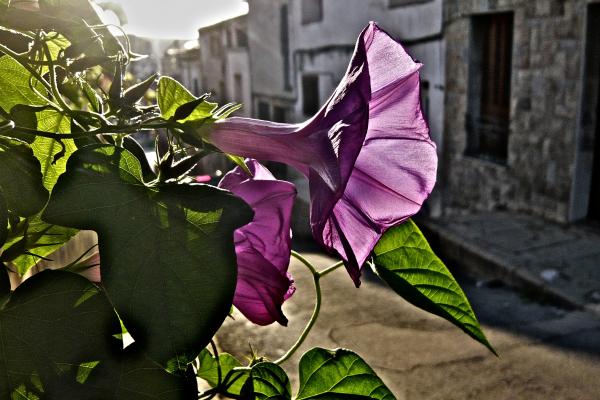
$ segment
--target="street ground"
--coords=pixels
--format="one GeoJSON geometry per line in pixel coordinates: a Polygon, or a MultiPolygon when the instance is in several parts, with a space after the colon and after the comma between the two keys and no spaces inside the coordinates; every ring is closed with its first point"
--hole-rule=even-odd
{"type": "MultiPolygon", "coordinates": [[[[329,348],[345,347],[354,350],[368,362],[399,399],[422,400],[508,399],[543,400],[600,400],[600,319],[592,313],[562,309],[551,305],[538,303],[502,286],[499,281],[480,282],[458,277],[477,314],[490,341],[500,354],[499,359],[453,325],[410,305],[381,283],[371,274],[366,274],[360,289],[356,289],[342,268],[322,279],[323,305],[320,318],[308,339],[298,353],[284,365],[292,380],[293,390],[297,391],[297,364],[302,353],[313,346],[329,348]]],[[[310,274],[296,261],[290,266],[297,285],[297,292],[283,307],[290,322],[288,327],[275,326],[262,327],[254,326],[237,313],[234,320],[229,319],[218,334],[219,347],[243,360],[249,352],[249,342],[258,354],[274,359],[281,355],[295,340],[312,312],[314,291],[310,274]]],[[[308,258],[322,269],[336,261],[317,253],[310,253],[308,258]]]]}

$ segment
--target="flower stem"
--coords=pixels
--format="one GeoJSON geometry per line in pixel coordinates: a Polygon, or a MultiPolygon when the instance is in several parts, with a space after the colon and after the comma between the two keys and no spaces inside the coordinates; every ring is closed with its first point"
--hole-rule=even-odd
{"type": "Polygon", "coordinates": [[[322,277],[334,271],[340,267],[344,265],[343,262],[344,261],[339,261],[327,268],[318,272],[319,276],[322,277]]]}
{"type": "Polygon", "coordinates": [[[304,264],[310,271],[313,277],[315,288],[316,297],[315,306],[311,317],[298,339],[290,349],[282,356],[277,360],[273,362],[276,364],[280,364],[288,360],[303,343],[312,329],[318,318],[320,311],[322,299],[320,283],[320,274],[312,264],[304,257],[300,254],[292,250],[291,255],[304,264]]]}

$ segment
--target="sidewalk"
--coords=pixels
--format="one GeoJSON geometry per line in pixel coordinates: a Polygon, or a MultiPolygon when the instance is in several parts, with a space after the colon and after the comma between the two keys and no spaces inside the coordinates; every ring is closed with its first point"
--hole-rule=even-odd
{"type": "Polygon", "coordinates": [[[581,226],[563,226],[545,221],[540,218],[507,212],[484,212],[472,214],[438,219],[422,219],[417,222],[440,257],[449,262],[451,267],[454,263],[477,276],[500,280],[509,285],[572,308],[589,310],[600,316],[600,233],[581,226]]]}

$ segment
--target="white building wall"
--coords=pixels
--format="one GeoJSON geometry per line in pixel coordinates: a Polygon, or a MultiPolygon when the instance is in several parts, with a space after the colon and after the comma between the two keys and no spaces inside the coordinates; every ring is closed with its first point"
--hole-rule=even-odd
{"type": "Polygon", "coordinates": [[[226,81],[227,98],[229,102],[235,102],[240,103],[244,106],[236,112],[236,116],[250,116],[252,111],[251,84],[251,80],[249,64],[249,57],[246,49],[232,49],[227,52],[225,66],[226,72],[225,83],[226,81]],[[241,86],[242,92],[237,94],[238,86],[236,82],[236,75],[241,77],[241,86]]]}

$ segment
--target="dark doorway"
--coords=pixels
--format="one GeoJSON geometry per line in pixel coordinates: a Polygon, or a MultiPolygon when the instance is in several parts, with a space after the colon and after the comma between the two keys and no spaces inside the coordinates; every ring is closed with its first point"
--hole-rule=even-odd
{"type": "MultiPolygon", "coordinates": [[[[597,100],[596,121],[596,125],[594,141],[592,180],[590,190],[590,196],[588,214],[588,218],[593,220],[600,221],[600,100],[597,100]]],[[[597,96],[600,97],[600,84],[597,90],[597,96]]]]}
{"type": "Polygon", "coordinates": [[[588,18],[586,59],[585,63],[586,73],[586,78],[584,82],[584,89],[589,95],[583,98],[587,98],[589,103],[588,108],[584,105],[583,122],[584,132],[587,132],[587,144],[592,152],[593,162],[592,161],[591,182],[588,209],[588,220],[600,222],[600,41],[597,40],[600,35],[600,4],[596,3],[588,7],[588,18]]]}

